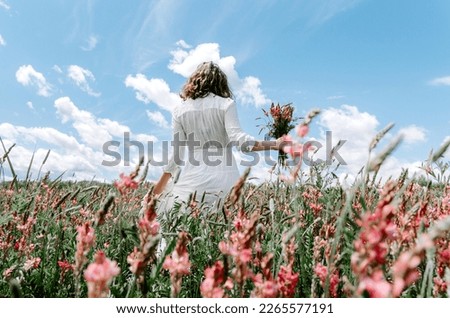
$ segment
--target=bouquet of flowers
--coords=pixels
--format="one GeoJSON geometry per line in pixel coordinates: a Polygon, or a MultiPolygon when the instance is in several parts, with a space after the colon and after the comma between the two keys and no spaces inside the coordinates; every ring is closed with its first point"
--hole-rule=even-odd
{"type": "MultiPolygon", "coordinates": [[[[293,116],[294,108],[291,103],[280,106],[279,102],[276,106],[273,102],[270,107],[269,111],[263,110],[265,117],[267,117],[267,123],[261,127],[260,134],[264,129],[268,129],[268,133],[267,136],[277,139],[283,136],[288,135],[290,131],[296,127],[295,122],[300,118],[294,118],[293,116]]],[[[284,165],[287,155],[284,151],[280,150],[279,152],[278,159],[280,164],[284,165]]]]}

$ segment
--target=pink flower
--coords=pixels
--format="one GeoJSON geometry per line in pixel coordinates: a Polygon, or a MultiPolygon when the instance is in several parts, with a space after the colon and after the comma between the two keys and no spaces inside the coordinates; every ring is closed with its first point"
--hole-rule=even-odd
{"type": "Polygon", "coordinates": [[[84,277],[87,282],[88,286],[88,296],[91,298],[106,297],[109,292],[109,285],[114,277],[120,273],[120,270],[116,262],[108,259],[103,251],[98,251],[95,256],[95,262],[90,264],[87,268],[84,273],[84,277]]]}
{"type": "Polygon", "coordinates": [[[128,254],[127,261],[130,266],[130,271],[136,276],[138,285],[144,292],[144,271],[147,266],[156,259],[155,253],[159,238],[157,236],[160,226],[156,220],[157,216],[155,207],[156,201],[153,195],[149,192],[144,196],[140,213],[143,216],[138,220],[139,238],[140,242],[139,247],[135,247],[132,253],[128,254]]]}
{"type": "Polygon", "coordinates": [[[277,297],[278,293],[278,285],[274,280],[270,278],[266,280],[264,280],[262,274],[260,273],[256,275],[255,274],[254,280],[255,288],[252,293],[252,297],[269,298],[273,298],[277,297]]]}
{"type": "Polygon", "coordinates": [[[360,283],[358,288],[361,292],[366,291],[371,298],[385,298],[390,296],[391,288],[392,286],[385,279],[382,270],[378,270],[369,277],[365,277],[360,283]]]}
{"type": "Polygon", "coordinates": [[[12,274],[15,269],[16,269],[17,265],[14,265],[4,271],[3,273],[3,277],[6,279],[8,279],[12,274]]]}
{"type": "Polygon", "coordinates": [[[299,279],[299,274],[293,272],[291,266],[281,266],[279,271],[278,274],[277,281],[280,294],[281,297],[294,297],[296,289],[299,279]]]}
{"type": "Polygon", "coordinates": [[[87,261],[86,255],[87,255],[94,244],[95,238],[95,230],[91,227],[89,222],[87,222],[83,225],[77,227],[77,247],[75,257],[75,272],[77,275],[81,272],[82,268],[87,261]]]}
{"type": "Polygon", "coordinates": [[[309,126],[304,124],[303,124],[296,126],[297,135],[302,138],[306,136],[308,134],[309,130],[309,126]]]}
{"type": "Polygon", "coordinates": [[[125,175],[122,173],[121,172],[119,176],[121,180],[120,181],[116,181],[114,182],[114,186],[118,189],[121,194],[125,193],[127,189],[137,189],[138,187],[138,182],[135,181],[131,176],[125,175]]]}
{"type": "Polygon", "coordinates": [[[302,157],[304,149],[302,144],[300,144],[293,142],[293,143],[283,146],[283,152],[287,153],[288,154],[293,158],[302,157]]]}
{"type": "MultiPolygon", "coordinates": [[[[329,290],[332,297],[337,297],[338,295],[338,287],[340,280],[338,272],[337,273],[336,269],[330,277],[329,284],[329,290]]],[[[315,268],[314,271],[315,274],[319,279],[323,288],[325,288],[326,281],[328,276],[328,268],[320,263],[318,263],[315,268]]]]}
{"type": "Polygon", "coordinates": [[[315,274],[319,279],[322,283],[325,282],[328,273],[327,269],[328,268],[320,263],[318,263],[315,268],[314,271],[315,274]]]}
{"type": "Polygon", "coordinates": [[[169,271],[171,277],[172,289],[172,297],[176,297],[181,290],[182,277],[189,274],[190,270],[191,264],[189,260],[189,255],[187,249],[187,244],[189,239],[187,232],[180,232],[176,247],[172,254],[169,256],[167,256],[163,264],[163,268],[169,271]]]}
{"type": "Polygon", "coordinates": [[[36,269],[39,265],[41,261],[41,260],[38,256],[37,258],[33,258],[26,261],[25,262],[23,266],[23,268],[26,272],[27,271],[33,268],[36,269]]]}
{"type": "Polygon", "coordinates": [[[234,286],[229,278],[224,284],[225,275],[223,263],[221,261],[217,261],[212,267],[206,268],[204,272],[206,278],[202,282],[200,286],[200,291],[202,296],[208,298],[223,298],[225,293],[224,289],[230,289],[234,286]]]}

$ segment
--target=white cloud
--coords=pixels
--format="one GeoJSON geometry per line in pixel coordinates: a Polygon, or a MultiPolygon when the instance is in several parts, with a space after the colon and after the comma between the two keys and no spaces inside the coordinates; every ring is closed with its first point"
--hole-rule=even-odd
{"type": "Polygon", "coordinates": [[[169,124],[162,113],[158,111],[150,112],[152,111],[147,110],[146,112],[148,117],[152,122],[156,123],[159,127],[164,128],[168,128],[170,127],[169,124]]]}
{"type": "MultiPolygon", "coordinates": [[[[63,133],[53,128],[45,127],[33,127],[29,128],[21,126],[17,126],[7,123],[2,123],[0,126],[0,134],[10,143],[18,144],[10,154],[14,167],[17,172],[23,172],[28,168],[32,155],[31,147],[25,147],[26,144],[32,144],[36,145],[39,143],[48,145],[51,150],[51,154],[45,167],[54,173],[60,173],[66,170],[79,171],[86,173],[90,172],[92,177],[96,170],[96,164],[101,158],[101,153],[95,153],[92,149],[81,144],[73,137],[63,133]]],[[[34,161],[35,165],[35,172],[37,169],[37,164],[41,164],[48,150],[42,147],[36,149],[34,161]]]]}
{"type": "Polygon", "coordinates": [[[91,80],[89,81],[95,82],[95,78],[91,71],[76,65],[70,65],[68,68],[68,77],[82,90],[92,96],[98,97],[102,94],[94,91],[90,86],[88,81],[91,80]]]}
{"type": "Polygon", "coordinates": [[[6,42],[1,34],[0,35],[0,46],[6,46],[6,42]]]}
{"type": "Polygon", "coordinates": [[[81,47],[82,50],[87,51],[92,51],[97,46],[98,42],[98,38],[94,35],[90,35],[88,39],[86,41],[86,45],[81,47]]]}
{"type": "Polygon", "coordinates": [[[21,84],[25,86],[37,86],[38,90],[38,95],[47,97],[51,95],[51,85],[47,81],[42,73],[38,72],[34,69],[32,65],[23,65],[19,67],[16,73],[16,80],[21,84]]]}
{"type": "MultiPolygon", "coordinates": [[[[323,110],[318,119],[318,123],[321,130],[321,137],[319,141],[324,146],[318,153],[316,158],[322,159],[326,159],[325,149],[326,143],[325,132],[330,130],[332,137],[332,143],[329,147],[335,147],[339,140],[345,140],[345,144],[337,151],[346,163],[346,165],[340,166],[338,171],[341,181],[348,175],[347,183],[351,184],[359,171],[367,164],[369,153],[369,145],[372,140],[381,129],[378,120],[375,115],[361,111],[355,106],[343,105],[338,108],[330,108],[323,110]]],[[[402,169],[408,169],[410,174],[419,174],[423,173],[419,168],[422,162],[404,160],[396,157],[394,152],[383,164],[378,175],[385,180],[390,177],[397,177],[402,171],[402,169]]],[[[410,144],[426,140],[426,129],[414,125],[402,128],[399,132],[404,135],[404,143],[410,144]]],[[[383,150],[383,146],[378,146],[373,152],[372,156],[374,156],[383,150]]],[[[383,139],[389,141],[390,135],[386,135],[383,139]]]]}
{"type": "Polygon", "coordinates": [[[7,1],[1,0],[0,1],[0,7],[4,8],[5,10],[9,10],[10,8],[10,6],[5,2],[7,1]]]}
{"type": "Polygon", "coordinates": [[[169,69],[170,69],[176,73],[181,75],[186,78],[187,78],[196,70],[197,66],[203,62],[208,61],[212,61],[219,64],[220,60],[220,51],[218,43],[204,43],[199,45],[193,49],[187,51],[186,45],[183,46],[179,45],[177,49],[171,52],[172,56],[172,59],[169,65],[169,69]]]}
{"type": "Polygon", "coordinates": [[[179,40],[176,44],[180,47],[185,49],[189,49],[193,47],[192,46],[188,44],[183,40],[179,40]]]}
{"type": "MultiPolygon", "coordinates": [[[[76,130],[84,143],[91,147],[101,149],[104,143],[113,139],[109,129],[107,129],[107,125],[102,125],[89,111],[81,110],[67,97],[63,97],[56,100],[54,104],[58,114],[61,118],[63,123],[70,121],[73,121],[73,126],[76,130]]],[[[120,132],[116,133],[120,135],[120,132]]]]}
{"type": "Polygon", "coordinates": [[[367,164],[369,147],[370,142],[377,133],[379,129],[379,123],[376,116],[359,110],[356,106],[344,105],[338,108],[330,108],[323,110],[318,119],[318,124],[321,131],[321,135],[319,141],[322,147],[315,156],[316,159],[327,160],[326,150],[336,146],[340,140],[345,141],[343,145],[337,152],[345,162],[339,169],[341,176],[349,174],[351,179],[355,177],[362,167],[367,164]]]}
{"type": "Polygon", "coordinates": [[[33,110],[34,108],[33,103],[30,101],[29,100],[26,104],[29,109],[33,110]]]}
{"type": "Polygon", "coordinates": [[[128,75],[126,78],[125,83],[126,87],[132,87],[136,92],[136,98],[146,104],[152,102],[156,103],[159,107],[165,110],[170,111],[177,105],[181,103],[181,99],[176,93],[171,93],[168,84],[164,80],[155,78],[149,79],[143,74],[137,74],[136,76],[128,75]]]}
{"type": "MultiPolygon", "coordinates": [[[[110,181],[117,178],[120,172],[132,171],[137,163],[140,154],[146,156],[153,154],[145,151],[150,150],[155,152],[162,151],[157,147],[150,149],[148,143],[157,141],[156,137],[150,135],[132,132],[129,127],[107,118],[98,118],[88,111],[80,109],[67,96],[55,100],[55,108],[64,123],[71,122],[78,135],[71,135],[50,127],[30,127],[18,126],[8,123],[0,123],[0,134],[7,148],[16,143],[9,156],[12,160],[14,168],[21,178],[24,178],[34,151],[34,158],[32,169],[33,177],[37,177],[38,170],[48,150],[52,150],[42,173],[51,170],[52,176],[56,176],[66,171],[65,179],[71,179],[82,180],[91,179],[95,176],[97,180],[105,180],[110,181]],[[130,142],[140,142],[144,147],[144,153],[139,153],[139,148],[130,144],[126,145],[125,132],[129,133],[130,142]],[[103,161],[112,162],[111,151],[120,156],[121,162],[111,167],[103,161]],[[102,147],[105,141],[115,141],[117,145],[107,148],[109,155],[102,147]]],[[[160,171],[160,167],[150,167],[150,173],[156,175],[160,171]]],[[[8,169],[5,169],[8,177],[10,176],[8,169]]]]}
{"type": "MultiPolygon", "coordinates": [[[[61,117],[63,124],[72,121],[73,126],[85,144],[94,148],[101,149],[104,143],[116,139],[115,137],[123,138],[126,131],[131,133],[131,129],[127,126],[106,118],[98,118],[88,111],[79,109],[70,99],[69,97],[63,97],[56,100],[54,104],[58,115],[61,117]]],[[[158,139],[153,136],[148,136],[149,140],[155,141],[158,139]]],[[[131,134],[130,138],[133,138],[133,134],[131,134]]]]}
{"type": "Polygon", "coordinates": [[[257,106],[263,106],[269,104],[270,102],[266,97],[260,88],[261,82],[257,77],[250,76],[243,79],[241,83],[242,85],[240,89],[236,93],[237,98],[241,100],[245,104],[253,104],[257,106]]]}
{"type": "Polygon", "coordinates": [[[450,86],[450,76],[446,76],[444,77],[436,78],[430,81],[430,85],[439,86],[450,86]]]}
{"type": "Polygon", "coordinates": [[[177,49],[171,52],[172,56],[169,67],[172,71],[187,78],[194,72],[199,64],[206,61],[212,61],[218,64],[221,69],[226,73],[231,86],[237,98],[243,103],[248,104],[252,104],[256,106],[261,106],[269,104],[270,100],[265,95],[260,88],[261,84],[259,79],[253,76],[249,76],[244,78],[240,78],[235,68],[236,59],[232,56],[221,57],[219,44],[215,43],[204,43],[199,45],[192,49],[183,41],[179,41],[177,49]]]}
{"type": "Polygon", "coordinates": [[[400,129],[399,133],[403,135],[403,141],[408,144],[413,144],[418,142],[422,142],[427,140],[426,135],[426,131],[424,128],[416,126],[417,125],[411,125],[400,129]]]}
{"type": "Polygon", "coordinates": [[[61,68],[57,65],[54,65],[52,68],[54,71],[60,74],[64,73],[63,72],[61,68]]]}

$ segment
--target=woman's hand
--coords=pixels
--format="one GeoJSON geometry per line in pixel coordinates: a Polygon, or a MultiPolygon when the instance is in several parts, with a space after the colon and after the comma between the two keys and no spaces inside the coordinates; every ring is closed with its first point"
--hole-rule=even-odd
{"type": "Polygon", "coordinates": [[[284,137],[281,137],[277,139],[275,143],[275,149],[278,150],[282,150],[283,146],[285,146],[285,144],[284,137]]]}

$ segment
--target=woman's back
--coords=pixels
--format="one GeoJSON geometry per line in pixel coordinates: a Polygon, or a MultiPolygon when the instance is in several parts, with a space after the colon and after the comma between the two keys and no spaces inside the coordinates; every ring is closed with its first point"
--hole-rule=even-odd
{"type": "Polygon", "coordinates": [[[209,148],[209,146],[222,146],[224,149],[229,142],[229,139],[225,127],[225,113],[228,107],[233,103],[232,99],[218,96],[211,94],[204,98],[199,98],[194,100],[190,99],[186,100],[182,104],[174,113],[175,120],[179,121],[182,127],[187,140],[194,140],[193,147],[196,151],[201,148],[209,148]]]}

